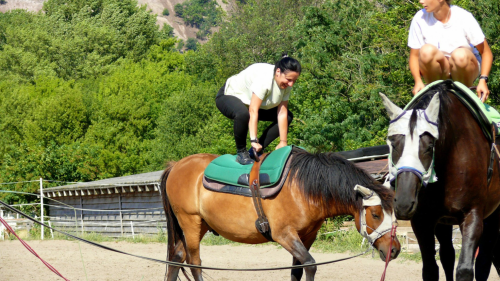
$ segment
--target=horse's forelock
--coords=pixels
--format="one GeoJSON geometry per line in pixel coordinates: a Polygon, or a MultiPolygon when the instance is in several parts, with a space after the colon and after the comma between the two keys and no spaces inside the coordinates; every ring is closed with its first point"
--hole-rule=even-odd
{"type": "MultiPolygon", "coordinates": [[[[448,125],[449,117],[448,119],[449,109],[452,102],[448,94],[449,90],[454,86],[452,81],[445,81],[444,83],[440,83],[428,89],[426,93],[424,93],[419,102],[409,107],[408,109],[427,109],[434,95],[437,94],[439,95],[440,103],[440,107],[439,112],[438,121],[439,135],[442,142],[445,137],[444,131],[445,131],[448,125]]],[[[410,128],[410,132],[412,135],[412,125],[415,127],[416,126],[416,115],[415,118],[415,123],[412,124],[413,116],[413,114],[409,124],[410,128]]]]}

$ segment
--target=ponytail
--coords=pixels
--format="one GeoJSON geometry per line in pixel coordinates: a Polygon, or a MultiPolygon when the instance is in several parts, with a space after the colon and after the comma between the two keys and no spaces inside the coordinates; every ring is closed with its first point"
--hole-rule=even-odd
{"type": "Polygon", "coordinates": [[[301,66],[299,62],[295,59],[288,56],[287,52],[283,52],[282,55],[281,59],[277,62],[276,62],[274,71],[276,74],[277,69],[280,69],[281,73],[286,73],[284,72],[291,71],[296,72],[300,74],[301,72],[301,66]]]}

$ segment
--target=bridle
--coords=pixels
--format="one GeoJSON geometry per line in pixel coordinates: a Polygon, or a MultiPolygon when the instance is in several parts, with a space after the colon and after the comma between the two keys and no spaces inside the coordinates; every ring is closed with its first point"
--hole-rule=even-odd
{"type": "Polygon", "coordinates": [[[364,207],[373,206],[382,206],[380,197],[372,190],[363,187],[359,185],[356,185],[355,190],[360,190],[361,187],[365,190],[361,191],[363,195],[363,206],[360,211],[360,234],[367,239],[372,247],[376,240],[383,236],[387,233],[391,231],[393,227],[397,222],[394,213],[390,214],[383,208],[384,218],[381,224],[375,229],[367,225],[366,220],[366,211],[364,207]],[[371,229],[372,231],[369,235],[367,229],[371,229]],[[366,190],[369,190],[368,194],[366,190]]]}

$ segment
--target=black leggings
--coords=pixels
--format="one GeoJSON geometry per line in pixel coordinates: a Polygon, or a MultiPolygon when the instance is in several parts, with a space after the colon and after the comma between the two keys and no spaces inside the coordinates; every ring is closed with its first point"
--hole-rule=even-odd
{"type": "MultiPolygon", "coordinates": [[[[225,84],[218,92],[215,99],[217,107],[223,115],[233,120],[234,122],[234,133],[237,151],[246,150],[246,143],[250,117],[249,110],[247,106],[242,101],[236,97],[224,94],[225,84]]],[[[259,143],[265,148],[279,136],[279,129],[277,115],[278,117],[278,106],[267,110],[259,109],[258,114],[258,120],[263,121],[269,121],[274,122],[267,127],[259,138],[259,143]]],[[[293,115],[288,109],[288,127],[293,119],[293,115]]]]}

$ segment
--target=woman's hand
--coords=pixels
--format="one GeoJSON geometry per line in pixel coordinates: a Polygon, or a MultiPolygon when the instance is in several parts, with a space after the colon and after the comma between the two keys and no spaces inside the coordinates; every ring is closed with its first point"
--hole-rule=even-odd
{"type": "Polygon", "coordinates": [[[256,152],[260,152],[262,149],[262,145],[258,143],[252,142],[251,145],[256,151],[256,152]]]}
{"type": "Polygon", "coordinates": [[[421,80],[420,82],[416,82],[412,91],[413,95],[415,95],[425,87],[424,83],[421,80]]]}
{"type": "Polygon", "coordinates": [[[488,99],[490,92],[484,79],[480,79],[479,82],[479,83],[476,89],[477,94],[483,103],[488,99]]]}
{"type": "Polygon", "coordinates": [[[280,143],[276,146],[276,150],[281,148],[287,146],[287,142],[286,140],[284,141],[280,141],[280,143]]]}

